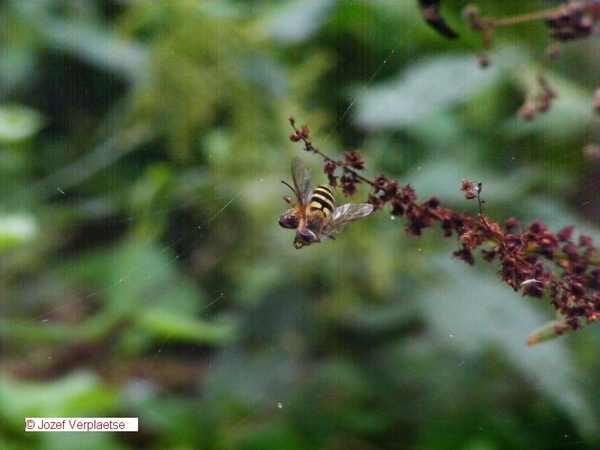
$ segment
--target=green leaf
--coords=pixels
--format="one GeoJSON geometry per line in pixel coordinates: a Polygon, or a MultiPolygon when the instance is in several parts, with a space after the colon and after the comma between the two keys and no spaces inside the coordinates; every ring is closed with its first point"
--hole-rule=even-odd
{"type": "Polygon", "coordinates": [[[0,397],[2,401],[2,407],[0,411],[4,423],[12,425],[13,430],[23,431],[23,418],[28,417],[60,417],[107,414],[115,409],[118,396],[114,390],[103,385],[97,375],[86,371],[77,371],[57,380],[46,382],[27,382],[17,380],[5,375],[0,380],[0,397]]]}
{"type": "Polygon", "coordinates": [[[441,341],[466,353],[479,353],[492,346],[501,350],[511,363],[530,383],[563,408],[571,417],[584,436],[595,436],[600,418],[596,415],[590,402],[593,398],[581,389],[575,369],[575,362],[563,340],[557,340],[533,347],[526,345],[527,336],[532,329],[547,321],[534,307],[534,299],[522,297],[495,279],[481,274],[477,267],[462,265],[448,259],[441,261],[431,261],[431,268],[435,271],[437,283],[429,283],[429,288],[423,292],[422,303],[425,315],[435,329],[441,341]]]}
{"type": "Polygon", "coordinates": [[[409,126],[442,113],[448,109],[465,102],[497,80],[499,72],[498,67],[483,71],[477,66],[472,55],[440,55],[423,60],[411,66],[401,75],[394,80],[365,90],[356,103],[356,120],[363,128],[374,129],[409,126]]]}
{"type": "Polygon", "coordinates": [[[39,236],[38,222],[33,215],[27,214],[14,214],[10,215],[0,216],[0,252],[10,250],[21,246],[31,242],[39,236]]]}
{"type": "Polygon", "coordinates": [[[32,109],[19,105],[5,105],[0,107],[0,143],[9,143],[21,141],[28,139],[35,135],[42,127],[44,122],[42,116],[37,112],[32,109]]]}
{"type": "Polygon", "coordinates": [[[318,2],[308,0],[295,0],[279,6],[267,24],[267,28],[271,36],[276,39],[288,44],[304,41],[317,33],[325,19],[327,18],[336,2],[332,0],[322,0],[318,2]]]}
{"type": "Polygon", "coordinates": [[[176,341],[193,342],[205,345],[222,345],[232,341],[234,337],[237,328],[234,322],[230,321],[223,321],[215,323],[205,321],[199,318],[195,318],[181,312],[177,313],[162,311],[159,309],[149,309],[142,312],[136,317],[136,321],[143,329],[156,336],[162,338],[167,338],[171,341],[176,341]]]}

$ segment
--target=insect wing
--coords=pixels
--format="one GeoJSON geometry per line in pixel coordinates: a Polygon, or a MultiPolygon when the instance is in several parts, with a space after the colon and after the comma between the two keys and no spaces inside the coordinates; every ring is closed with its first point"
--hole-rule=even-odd
{"type": "Polygon", "coordinates": [[[296,194],[302,205],[307,205],[310,200],[312,193],[310,182],[311,177],[309,172],[304,166],[300,158],[294,157],[292,161],[291,170],[292,168],[292,176],[296,194]]]}
{"type": "Polygon", "coordinates": [[[340,233],[348,223],[355,221],[370,215],[373,211],[373,205],[364,203],[361,204],[350,203],[339,206],[335,209],[325,231],[332,230],[340,233]]]}

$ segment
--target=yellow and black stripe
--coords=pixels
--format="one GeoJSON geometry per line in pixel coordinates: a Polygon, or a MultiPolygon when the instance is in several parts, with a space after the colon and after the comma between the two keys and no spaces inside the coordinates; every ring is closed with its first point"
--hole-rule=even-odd
{"type": "Polygon", "coordinates": [[[322,215],[322,219],[328,219],[331,215],[335,207],[335,200],[332,187],[326,184],[321,184],[315,188],[310,200],[308,207],[309,212],[312,214],[317,214],[320,212],[322,215]]]}

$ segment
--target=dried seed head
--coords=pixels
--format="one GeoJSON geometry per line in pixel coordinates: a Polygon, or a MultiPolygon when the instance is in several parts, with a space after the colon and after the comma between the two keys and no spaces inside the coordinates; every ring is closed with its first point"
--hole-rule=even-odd
{"type": "Polygon", "coordinates": [[[526,101],[521,107],[518,112],[518,116],[527,121],[531,121],[534,119],[536,110],[536,106],[530,101],[526,101]]]}

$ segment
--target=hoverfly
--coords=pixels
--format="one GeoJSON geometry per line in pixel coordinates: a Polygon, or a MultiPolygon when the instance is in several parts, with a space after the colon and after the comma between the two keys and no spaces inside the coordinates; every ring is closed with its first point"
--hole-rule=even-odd
{"type": "Polygon", "coordinates": [[[280,216],[279,223],[281,227],[289,229],[296,229],[296,236],[293,242],[294,247],[298,249],[312,244],[321,242],[321,235],[334,239],[332,232],[340,233],[347,224],[367,216],[373,212],[373,205],[364,203],[360,204],[349,203],[335,208],[335,201],[332,187],[326,184],[321,184],[312,190],[310,184],[310,175],[300,158],[296,157],[292,160],[291,169],[292,173],[293,187],[286,182],[281,181],[294,192],[297,202],[288,197],[282,198],[293,207],[280,216]]]}

